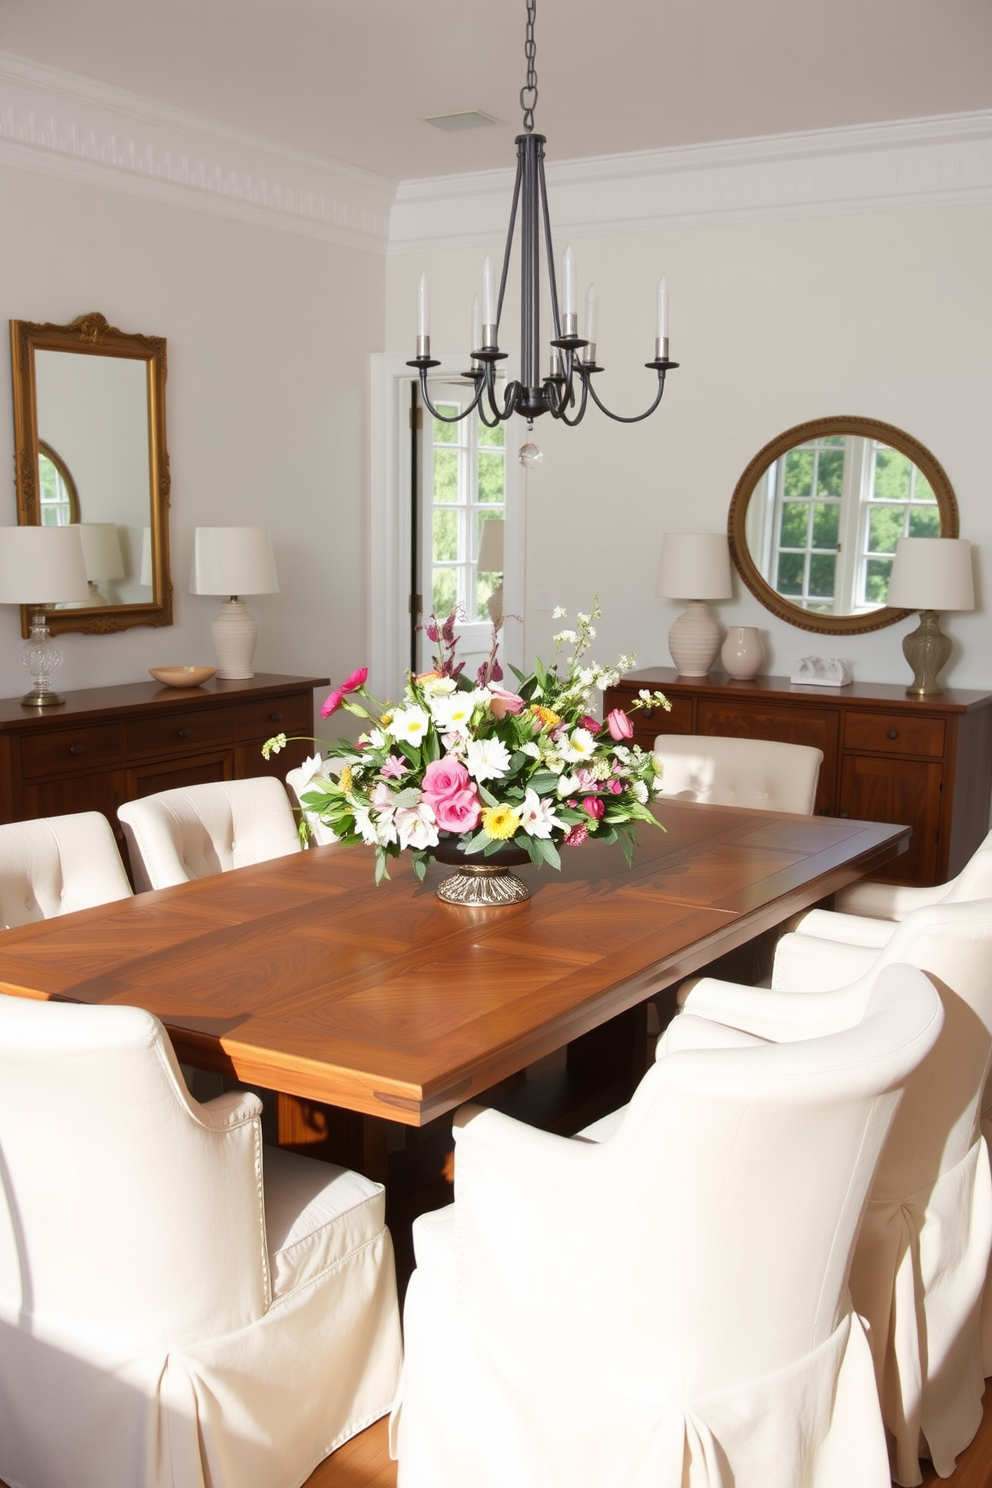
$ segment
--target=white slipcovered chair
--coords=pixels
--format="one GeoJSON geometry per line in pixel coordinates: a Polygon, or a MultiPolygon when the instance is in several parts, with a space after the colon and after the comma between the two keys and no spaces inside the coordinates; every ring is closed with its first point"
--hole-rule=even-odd
{"type": "Polygon", "coordinates": [[[312,811],[306,810],[302,805],[302,797],[306,792],[311,781],[318,777],[328,778],[332,774],[329,762],[318,753],[304,761],[302,765],[289,771],[286,776],[286,783],[290,787],[301,806],[301,812],[312,832],[311,841],[319,846],[338,841],[337,834],[329,827],[312,811]]]}
{"type": "Polygon", "coordinates": [[[663,766],[662,795],[708,803],[808,814],[813,813],[822,752],[811,746],[735,737],[660,734],[655,739],[654,753],[663,766]]]}
{"type": "Polygon", "coordinates": [[[869,1347],[847,1291],[847,1267],[876,1163],[905,1081],[936,1040],[943,1015],[935,989],[922,974],[904,967],[879,981],[857,1029],[800,1044],[693,1052],[660,1060],[647,1072],[612,1135],[604,1141],[557,1138],[491,1110],[467,1107],[456,1117],[455,1203],[414,1223],[417,1266],[406,1295],[404,1381],[390,1428],[401,1488],[729,1488],[889,1488],[888,1466],[869,1347]]]}
{"type": "MultiPolygon", "coordinates": [[[[854,1257],[850,1284],[856,1309],[869,1323],[884,1419],[892,1439],[892,1475],[899,1484],[919,1485],[921,1436],[939,1476],[948,1476],[981,1423],[984,1374],[980,1318],[983,1291],[992,1251],[992,1177],[980,1120],[982,1095],[992,1056],[992,899],[923,907],[908,914],[865,974],[846,987],[820,991],[819,940],[790,934],[779,943],[771,990],[706,979],[689,985],[684,1012],[762,1039],[793,1040],[850,1026],[885,968],[907,962],[927,973],[942,995],[945,1024],[934,1051],[912,1078],[885,1148],[854,1257]]],[[[660,1050],[682,1046],[685,1035],[678,1017],[663,1037],[660,1050]]]]}
{"type": "Polygon", "coordinates": [[[238,1091],[201,1106],[189,1096],[159,1021],[137,1008],[43,1003],[0,995],[0,1479],[32,1488],[297,1488],[332,1449],[390,1409],[401,1358],[394,1266],[381,1186],[339,1167],[261,1146],[258,1097],[238,1091]]]}
{"type": "Polygon", "coordinates": [[[992,897],[992,836],[990,832],[958,875],[944,884],[927,887],[905,886],[867,880],[857,882],[838,892],[834,899],[834,910],[813,909],[798,917],[790,927],[794,932],[855,949],[855,955],[849,956],[846,949],[835,952],[830,944],[816,947],[817,956],[823,960],[825,985],[842,985],[851,967],[868,967],[874,953],[884,947],[899,923],[914,910],[941,903],[953,903],[992,897]],[[828,969],[831,963],[836,964],[837,972],[828,969]]]}
{"type": "Polygon", "coordinates": [[[100,812],[87,812],[0,825],[0,926],[9,928],[129,897],[132,891],[109,822],[100,812]]]}
{"type": "Polygon", "coordinates": [[[284,785],[274,777],[265,776],[172,789],[125,803],[117,809],[124,830],[137,890],[162,888],[302,851],[295,819],[284,785]]]}

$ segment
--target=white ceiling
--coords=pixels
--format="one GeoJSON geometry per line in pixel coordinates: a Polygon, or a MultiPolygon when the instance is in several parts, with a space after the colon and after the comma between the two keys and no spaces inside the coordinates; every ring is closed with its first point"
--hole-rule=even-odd
{"type": "MultiPolygon", "coordinates": [[[[0,0],[0,49],[218,122],[399,181],[508,166],[520,120],[525,8],[521,0],[219,0],[0,0]],[[502,122],[489,128],[449,134],[425,124],[427,115],[479,108],[502,122]]],[[[560,160],[992,108],[992,0],[539,0],[536,31],[539,98],[535,127],[549,137],[548,159],[560,160]]]]}

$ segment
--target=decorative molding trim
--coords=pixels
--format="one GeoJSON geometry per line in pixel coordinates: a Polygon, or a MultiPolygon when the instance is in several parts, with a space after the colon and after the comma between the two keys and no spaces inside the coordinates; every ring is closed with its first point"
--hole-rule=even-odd
{"type": "Polygon", "coordinates": [[[395,182],[316,155],[287,149],[241,131],[5,53],[0,53],[0,162],[241,219],[380,253],[386,252],[395,182]]]}
{"type": "MultiPolygon", "coordinates": [[[[292,150],[207,119],[0,51],[0,162],[381,253],[409,253],[500,244],[505,234],[513,167],[495,171],[397,182],[317,155],[292,150]]],[[[555,163],[546,167],[556,231],[584,238],[743,221],[782,220],[843,213],[992,201],[992,110],[555,163]]]]}
{"type": "MultiPolygon", "coordinates": [[[[546,165],[552,213],[558,236],[594,237],[746,221],[779,220],[845,213],[992,201],[992,111],[719,143],[546,165]]],[[[401,182],[391,216],[390,254],[493,245],[504,238],[514,175],[512,167],[500,171],[401,182]]]]}

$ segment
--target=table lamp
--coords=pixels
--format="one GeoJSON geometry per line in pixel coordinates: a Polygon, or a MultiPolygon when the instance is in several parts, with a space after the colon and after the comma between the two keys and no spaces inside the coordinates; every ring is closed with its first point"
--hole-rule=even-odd
{"type": "Polygon", "coordinates": [[[81,523],[79,528],[82,545],[84,563],[90,594],[87,602],[91,605],[103,605],[114,602],[99,589],[100,582],[123,579],[125,572],[117,525],[113,523],[81,523]]]}
{"type": "Polygon", "coordinates": [[[23,706],[40,707],[64,704],[65,698],[51,690],[51,675],[63,662],[62,652],[54,643],[48,630],[45,606],[73,602],[86,602],[88,588],[79,525],[69,526],[22,526],[0,528],[0,603],[26,605],[31,608],[29,639],[22,650],[21,661],[32,677],[35,686],[20,699],[23,706]]]}
{"type": "Polygon", "coordinates": [[[503,585],[502,581],[504,560],[504,519],[487,519],[482,524],[476,568],[477,574],[498,574],[501,580],[489,598],[488,607],[493,624],[499,625],[503,617],[503,585]]]}
{"type": "Polygon", "coordinates": [[[939,695],[938,675],[949,658],[952,642],[939,628],[939,611],[972,611],[975,607],[971,543],[967,540],[956,538],[924,538],[902,537],[897,542],[886,603],[890,606],[920,611],[920,626],[904,637],[901,648],[914,674],[906,693],[921,698],[939,695]]]}
{"type": "Polygon", "coordinates": [[[190,593],[229,596],[211,627],[211,636],[218,663],[217,677],[221,679],[245,679],[254,676],[252,665],[257,639],[257,625],[240,595],[278,592],[279,587],[268,528],[257,527],[196,527],[190,586],[190,593]]]}
{"type": "Polygon", "coordinates": [[[680,675],[690,677],[705,676],[713,665],[721,644],[721,633],[717,622],[705,601],[732,598],[732,588],[728,541],[724,533],[665,533],[655,593],[661,597],[687,599],[686,608],[669,630],[668,643],[672,659],[680,675]]]}

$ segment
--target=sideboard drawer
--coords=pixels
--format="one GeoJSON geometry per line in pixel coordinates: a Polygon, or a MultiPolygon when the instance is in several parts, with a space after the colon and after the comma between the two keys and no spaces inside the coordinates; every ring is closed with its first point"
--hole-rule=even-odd
{"type": "Polygon", "coordinates": [[[86,772],[118,764],[122,757],[120,729],[115,723],[88,727],[62,729],[24,739],[21,751],[21,773],[24,780],[36,780],[78,772],[86,772]]]}
{"type": "Polygon", "coordinates": [[[945,720],[938,718],[914,717],[903,713],[890,715],[851,711],[845,718],[844,747],[849,750],[869,751],[885,753],[942,757],[945,746],[945,720]]]}
{"type": "Polygon", "coordinates": [[[313,730],[313,704],[310,696],[297,694],[284,697],[240,703],[237,708],[237,727],[239,740],[258,740],[263,742],[275,734],[300,735],[312,736],[313,730]]]}
{"type": "Polygon", "coordinates": [[[160,718],[143,718],[130,721],[126,724],[128,758],[159,757],[180,750],[229,744],[234,740],[234,708],[202,708],[181,712],[172,712],[160,718]]]}

